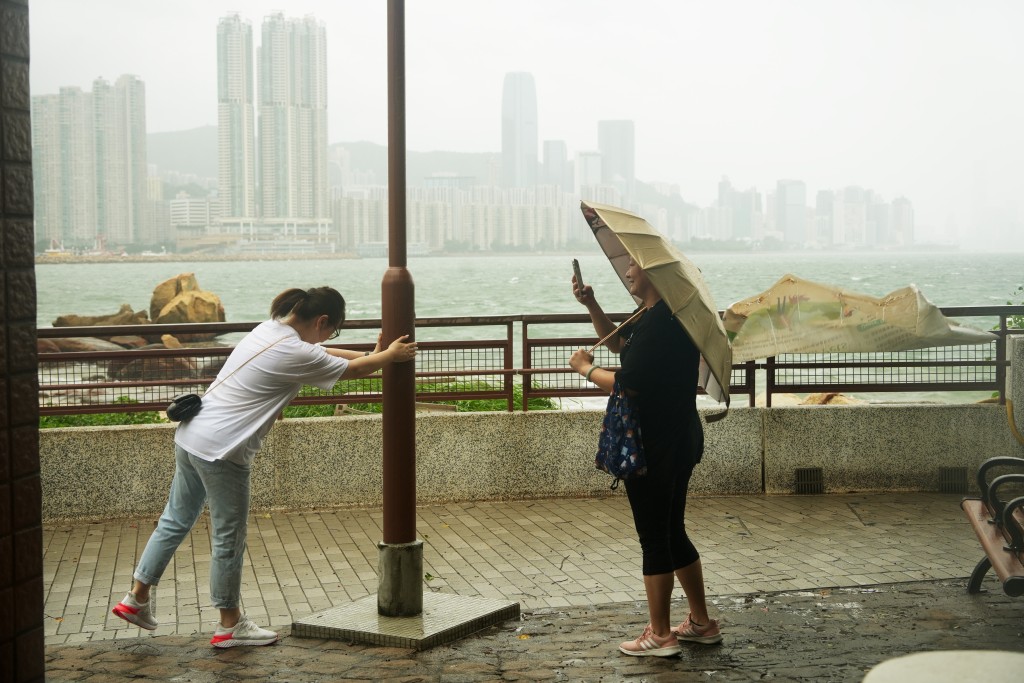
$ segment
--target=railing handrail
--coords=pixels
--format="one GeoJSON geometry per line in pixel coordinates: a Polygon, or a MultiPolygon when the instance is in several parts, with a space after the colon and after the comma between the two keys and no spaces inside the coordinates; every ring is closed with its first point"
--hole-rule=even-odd
{"type": "MultiPolygon", "coordinates": [[[[522,377],[524,411],[531,397],[561,397],[602,396],[602,392],[572,375],[561,358],[551,361],[551,354],[566,351],[565,359],[576,348],[594,343],[594,335],[530,337],[533,328],[544,325],[590,324],[588,313],[558,313],[416,318],[415,328],[505,327],[491,339],[465,339],[450,341],[420,341],[421,351],[435,354],[435,368],[428,359],[417,375],[418,385],[431,384],[431,380],[457,380],[500,376],[500,386],[463,388],[421,392],[432,400],[449,400],[461,398],[498,398],[507,401],[509,411],[513,409],[512,378],[522,377]],[[516,368],[512,358],[516,335],[521,338],[522,363],[516,368]],[[447,361],[461,353],[473,356],[467,368],[447,361]],[[488,360],[499,355],[502,359],[496,363],[488,360]]],[[[1002,400],[1007,366],[1005,337],[1024,331],[1006,326],[1011,316],[1024,315],[1024,305],[942,307],[942,314],[951,317],[998,317],[994,352],[980,359],[865,359],[832,359],[826,364],[808,361],[807,357],[836,354],[796,354],[735,365],[733,369],[733,397],[746,395],[753,406],[758,388],[755,373],[765,372],[764,388],[769,406],[772,394],[781,391],[925,391],[993,390],[1002,400]],[[991,377],[924,382],[884,383],[861,381],[854,383],[788,380],[782,373],[821,370],[950,368],[992,373],[991,377]]],[[[167,402],[151,395],[135,404],[99,403],[92,405],[46,405],[43,394],[50,392],[71,394],[123,387],[150,390],[163,387],[178,391],[184,386],[200,387],[209,383],[218,363],[233,350],[231,344],[215,344],[167,349],[127,349],[115,351],[68,351],[40,353],[41,373],[61,364],[92,363],[108,371],[109,377],[90,377],[82,381],[52,380],[49,375],[40,378],[40,413],[106,412],[161,409],[167,402]],[[161,376],[159,363],[185,363],[161,376]],[[130,363],[139,364],[126,379],[118,375],[130,363]]],[[[167,334],[212,339],[223,335],[250,331],[261,322],[228,322],[38,328],[39,339],[134,336],[155,338],[167,334]]],[[[295,404],[371,402],[380,401],[379,388],[352,394],[315,393],[298,397],[295,404]]],[[[345,327],[351,330],[380,329],[380,319],[347,320],[345,327]]],[[[356,350],[371,350],[373,343],[356,342],[339,345],[356,350]]],[[[631,312],[608,314],[614,322],[625,320],[631,312]]]]}

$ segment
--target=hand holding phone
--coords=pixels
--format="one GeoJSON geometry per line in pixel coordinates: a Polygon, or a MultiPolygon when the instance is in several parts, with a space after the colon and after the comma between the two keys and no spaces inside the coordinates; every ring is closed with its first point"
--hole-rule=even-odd
{"type": "Polygon", "coordinates": [[[582,278],[579,264],[578,260],[574,258],[572,261],[572,265],[576,280],[576,287],[579,292],[582,293],[584,285],[582,278]]]}

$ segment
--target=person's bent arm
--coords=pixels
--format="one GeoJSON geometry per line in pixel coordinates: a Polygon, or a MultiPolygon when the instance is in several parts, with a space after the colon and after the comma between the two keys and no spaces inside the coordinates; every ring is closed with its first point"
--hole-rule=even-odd
{"type": "Polygon", "coordinates": [[[391,363],[406,362],[414,359],[417,351],[417,342],[404,342],[410,335],[404,335],[391,343],[387,349],[367,354],[343,349],[331,348],[326,348],[327,352],[332,355],[348,359],[350,361],[346,369],[341,375],[341,379],[353,379],[365,377],[370,375],[391,363]]]}
{"type": "Polygon", "coordinates": [[[579,349],[571,357],[569,363],[574,370],[583,376],[590,382],[595,384],[603,390],[610,393],[613,390],[616,376],[615,371],[596,366],[593,362],[594,358],[586,349],[579,349]]]}
{"type": "MultiPolygon", "coordinates": [[[[573,293],[576,299],[587,308],[589,314],[599,339],[605,337],[615,329],[616,325],[604,312],[601,306],[597,303],[593,288],[589,285],[584,285],[582,290],[578,289],[575,276],[572,277],[573,293]]],[[[621,349],[622,342],[617,335],[605,342],[605,346],[614,353],[618,353],[621,349]]]]}
{"type": "Polygon", "coordinates": [[[357,351],[334,347],[324,347],[330,355],[347,359],[352,360],[373,354],[381,353],[381,334],[379,334],[373,351],[367,352],[357,351]]]}

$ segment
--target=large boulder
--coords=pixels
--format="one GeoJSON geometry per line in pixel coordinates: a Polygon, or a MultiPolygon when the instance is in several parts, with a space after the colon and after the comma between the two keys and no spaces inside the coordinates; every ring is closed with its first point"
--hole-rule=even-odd
{"type": "Polygon", "coordinates": [[[217,295],[210,292],[200,290],[184,291],[170,300],[161,308],[154,322],[160,324],[225,322],[225,311],[220,299],[217,295]]]}
{"type": "Polygon", "coordinates": [[[45,338],[37,338],[37,354],[54,353],[60,352],[60,348],[52,340],[45,338]]]}
{"type": "Polygon", "coordinates": [[[196,373],[196,362],[190,358],[168,357],[159,357],[157,358],[138,358],[112,363],[109,369],[109,373],[112,378],[123,381],[138,381],[142,380],[153,381],[173,379],[189,379],[194,377],[196,373]]]}
{"type": "Polygon", "coordinates": [[[115,314],[102,316],[82,316],[73,314],[60,316],[52,323],[54,327],[85,326],[106,326],[129,325],[148,324],[150,320],[145,311],[135,312],[129,304],[122,304],[119,311],[115,314]]]}
{"type": "Polygon", "coordinates": [[[194,274],[190,272],[180,274],[161,283],[154,289],[151,298],[149,314],[151,319],[156,321],[164,307],[176,297],[186,292],[201,290],[194,274]]]}
{"type": "Polygon", "coordinates": [[[57,348],[61,352],[91,352],[124,351],[124,347],[112,342],[103,339],[88,337],[70,337],[68,338],[54,338],[50,340],[57,348]]]}
{"type": "MultiPolygon", "coordinates": [[[[201,289],[193,273],[182,273],[160,284],[154,289],[150,305],[150,316],[155,324],[176,324],[222,322],[226,320],[224,309],[220,298],[211,292],[201,289]]],[[[191,343],[210,340],[216,335],[204,334],[178,335],[176,341],[191,343]]]]}
{"type": "Polygon", "coordinates": [[[120,336],[114,336],[109,338],[110,341],[119,345],[127,349],[134,349],[142,347],[150,343],[146,338],[134,335],[122,335],[120,336]]]}

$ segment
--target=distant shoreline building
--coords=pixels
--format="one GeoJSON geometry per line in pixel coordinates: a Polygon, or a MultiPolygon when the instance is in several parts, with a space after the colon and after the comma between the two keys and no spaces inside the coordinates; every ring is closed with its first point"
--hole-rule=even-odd
{"type": "Polygon", "coordinates": [[[217,237],[207,234],[206,245],[179,243],[179,245],[212,248],[219,242],[226,248],[256,251],[334,251],[338,240],[330,218],[328,172],[326,33],[324,23],[310,16],[300,19],[287,18],[281,13],[273,13],[263,19],[260,44],[253,62],[252,24],[235,14],[222,18],[218,25],[219,168],[221,207],[217,237]]]}
{"type": "Polygon", "coordinates": [[[507,188],[522,187],[535,187],[538,179],[538,124],[536,90],[532,74],[525,72],[512,72],[506,74],[504,79],[502,103],[502,185],[507,188]]]}
{"type": "Polygon", "coordinates": [[[155,244],[164,238],[156,233],[148,206],[148,171],[144,83],[137,76],[125,74],[112,84],[101,78],[95,79],[91,93],[76,87],[62,87],[59,93],[32,97],[33,180],[35,200],[35,233],[37,242],[46,242],[55,248],[105,250],[132,244],[155,244]]]}
{"type": "Polygon", "coordinates": [[[619,192],[627,209],[635,199],[635,128],[633,120],[608,120],[598,122],[598,148],[601,155],[601,180],[603,184],[614,186],[619,192]]]}
{"type": "Polygon", "coordinates": [[[236,14],[219,20],[217,35],[218,75],[218,191],[222,215],[229,219],[253,219],[257,218],[256,189],[256,165],[253,64],[252,26],[236,14]]]}

